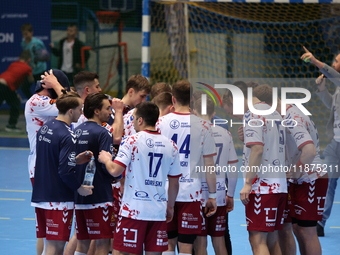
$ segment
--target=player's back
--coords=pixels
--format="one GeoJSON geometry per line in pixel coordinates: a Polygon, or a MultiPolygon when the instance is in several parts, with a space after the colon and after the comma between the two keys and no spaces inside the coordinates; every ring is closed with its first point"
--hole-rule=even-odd
{"type": "Polygon", "coordinates": [[[76,155],[75,148],[76,139],[70,127],[64,122],[55,119],[50,121],[49,121],[41,128],[37,134],[37,155],[35,177],[32,199],[33,202],[61,202],[74,201],[74,192],[71,188],[79,188],[78,184],[72,170],[76,166],[75,159],[76,155]]]}
{"type": "Polygon", "coordinates": [[[201,180],[199,179],[200,175],[194,174],[196,170],[195,167],[204,165],[202,156],[212,156],[216,154],[215,146],[209,122],[189,113],[180,113],[172,112],[160,118],[156,126],[161,133],[175,142],[179,150],[179,154],[182,176],[180,179],[180,189],[176,201],[186,202],[189,201],[196,201],[201,199],[201,180]]]}
{"type": "MultiPolygon", "coordinates": [[[[100,125],[93,121],[86,121],[78,126],[74,132],[77,138],[76,152],[78,153],[89,150],[92,151],[95,158],[96,167],[96,171],[93,184],[94,188],[93,195],[85,197],[77,194],[76,199],[76,204],[88,204],[105,202],[112,201],[111,182],[113,178],[107,171],[103,164],[99,163],[97,159],[100,151],[103,150],[113,153],[113,143],[112,134],[106,129],[100,125]]],[[[79,181],[83,180],[85,172],[86,164],[76,165],[76,173],[79,181]]]]}
{"type": "Polygon", "coordinates": [[[287,139],[286,150],[287,166],[294,165],[298,162],[301,154],[301,148],[305,145],[309,143],[313,143],[316,150],[316,154],[313,161],[309,172],[310,178],[316,178],[317,176],[321,176],[325,174],[321,169],[318,169],[319,173],[312,177],[311,172],[315,172],[318,168],[322,166],[322,161],[320,157],[320,153],[318,133],[317,129],[313,121],[307,116],[297,107],[294,105],[290,105],[287,109],[285,118],[287,127],[287,139]]]}
{"type": "MultiPolygon", "coordinates": [[[[179,174],[178,167],[178,151],[176,146],[171,140],[155,131],[144,130],[125,138],[122,142],[120,146],[119,152],[115,160],[119,164],[124,164],[126,168],[125,182],[121,208],[122,216],[145,220],[155,220],[158,215],[158,211],[164,208],[167,199],[166,186],[166,182],[168,175],[175,176],[179,174]],[[131,215],[132,210],[140,212],[137,215],[131,215]],[[152,208],[152,210],[144,210],[147,208],[152,208]],[[130,162],[127,166],[125,162],[130,162]]],[[[165,215],[162,215],[162,220],[165,220],[165,215]]]]}
{"type": "MultiPolygon", "coordinates": [[[[216,178],[217,206],[221,206],[225,205],[225,197],[226,183],[225,183],[227,176],[227,171],[231,171],[231,169],[227,167],[231,164],[238,162],[238,158],[235,150],[231,133],[223,127],[211,124],[210,125],[212,130],[212,134],[216,145],[216,150],[217,154],[214,158],[216,172],[216,178]]],[[[209,193],[207,184],[204,178],[202,181],[202,201],[204,205],[206,200],[207,201],[209,193]]]]}
{"type": "MultiPolygon", "coordinates": [[[[287,193],[286,178],[285,172],[281,168],[285,166],[285,128],[282,124],[282,117],[276,110],[272,114],[264,115],[260,115],[254,114],[249,111],[247,111],[244,116],[245,125],[244,130],[244,154],[243,156],[244,166],[248,166],[251,151],[250,146],[259,144],[263,146],[263,151],[260,166],[252,188],[253,192],[256,193],[260,192],[261,194],[270,193],[287,193]],[[276,169],[275,171],[269,169],[276,169]]],[[[270,109],[270,105],[263,103],[259,103],[254,105],[255,108],[259,110],[266,110],[270,109]]]]}

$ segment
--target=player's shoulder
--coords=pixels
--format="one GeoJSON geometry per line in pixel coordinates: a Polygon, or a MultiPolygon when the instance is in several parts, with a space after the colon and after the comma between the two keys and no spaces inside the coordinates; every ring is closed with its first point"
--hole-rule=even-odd
{"type": "Polygon", "coordinates": [[[228,130],[218,125],[214,125],[212,124],[210,125],[213,133],[221,136],[222,137],[226,137],[231,138],[232,136],[231,132],[228,130]]]}

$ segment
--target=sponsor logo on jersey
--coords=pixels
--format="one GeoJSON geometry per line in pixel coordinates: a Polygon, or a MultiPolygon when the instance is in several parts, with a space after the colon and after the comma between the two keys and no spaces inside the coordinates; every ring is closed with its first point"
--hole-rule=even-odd
{"type": "Polygon", "coordinates": [[[299,132],[295,134],[294,137],[296,141],[298,141],[304,138],[304,133],[303,132],[299,132]]]}
{"type": "Polygon", "coordinates": [[[135,196],[141,198],[149,198],[148,193],[144,191],[137,191],[136,193],[135,191],[135,196]]]}
{"type": "Polygon", "coordinates": [[[150,138],[149,137],[146,141],[146,145],[150,148],[153,148],[154,146],[154,141],[150,138]]]}
{"type": "Polygon", "coordinates": [[[186,161],[180,161],[180,166],[183,167],[187,167],[188,166],[188,162],[186,161]]]}
{"type": "Polygon", "coordinates": [[[45,125],[41,128],[40,132],[41,134],[45,134],[48,130],[48,126],[46,125],[45,125]]]}
{"type": "Polygon", "coordinates": [[[280,160],[278,159],[276,159],[271,163],[275,166],[279,166],[280,164],[280,160]]]}
{"type": "Polygon", "coordinates": [[[180,122],[177,120],[175,119],[171,121],[170,124],[170,128],[172,129],[176,129],[180,127],[180,122]]]}
{"type": "Polygon", "coordinates": [[[75,161],[76,163],[76,152],[71,152],[68,157],[69,160],[68,165],[73,166],[77,165],[76,164],[75,161]]]}
{"type": "Polygon", "coordinates": [[[81,136],[82,132],[82,130],[81,129],[77,129],[75,132],[76,137],[79,138],[81,136]]]}

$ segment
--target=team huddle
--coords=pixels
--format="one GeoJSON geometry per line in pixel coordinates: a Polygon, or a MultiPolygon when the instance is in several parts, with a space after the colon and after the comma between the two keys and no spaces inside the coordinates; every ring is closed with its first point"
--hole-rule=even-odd
{"type": "MultiPolygon", "coordinates": [[[[231,166],[237,170],[238,159],[232,139],[240,139],[244,142],[242,165],[260,171],[247,171],[244,175],[244,185],[240,192],[240,199],[244,205],[250,245],[254,254],[296,254],[295,234],[301,254],[321,254],[321,248],[316,231],[317,221],[321,222],[328,183],[327,171],[322,170],[317,129],[311,119],[305,115],[294,105],[286,105],[286,116],[280,116],[280,103],[274,112],[264,115],[253,114],[245,104],[245,114],[233,117],[243,119],[245,125],[239,128],[238,137],[232,137],[226,126],[214,125],[215,113],[214,102],[209,98],[204,102],[201,91],[195,91],[187,80],[182,80],[173,84],[157,83],[151,86],[146,78],[140,75],[132,75],[127,82],[125,97],[120,100],[101,93],[97,74],[85,70],[76,74],[73,81],[75,91],[71,91],[68,79],[61,70],[52,70],[44,74],[41,81],[37,82],[36,93],[26,103],[25,114],[30,145],[29,172],[33,187],[32,204],[35,208],[37,238],[43,242],[39,254],[109,254],[152,254],[175,255],[177,248],[178,254],[207,254],[207,235],[211,236],[215,255],[231,254],[231,245],[228,227],[228,213],[234,209],[234,196],[239,172],[231,171],[225,173],[210,171],[198,172],[197,167],[231,166]],[[83,184],[86,166],[91,157],[95,158],[96,170],[92,186],[83,184]],[[261,166],[280,166],[294,166],[295,171],[261,172],[261,166]],[[70,239],[73,222],[75,227],[75,235],[70,239]],[[202,103],[206,104],[206,114],[202,112],[202,103]],[[309,170],[309,165],[321,166],[309,170]],[[286,127],[280,124],[286,119],[286,127]],[[152,100],[146,101],[148,93],[152,100]]],[[[249,86],[253,89],[252,103],[255,109],[264,111],[270,109],[272,104],[272,86],[238,81],[232,84],[240,89],[246,99],[249,86]]],[[[223,110],[232,115],[234,97],[228,89],[223,95],[223,110]]]]}

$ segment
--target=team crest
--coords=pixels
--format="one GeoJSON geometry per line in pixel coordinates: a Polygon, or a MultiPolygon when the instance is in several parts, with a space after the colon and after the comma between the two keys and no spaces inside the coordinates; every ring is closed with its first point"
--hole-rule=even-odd
{"type": "Polygon", "coordinates": [[[180,124],[180,122],[179,121],[175,119],[176,120],[172,120],[170,123],[170,128],[175,129],[179,128],[180,124]]]}

